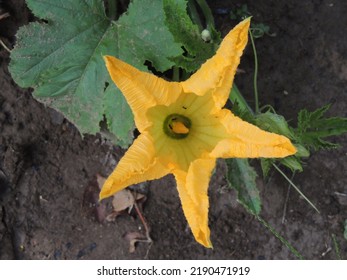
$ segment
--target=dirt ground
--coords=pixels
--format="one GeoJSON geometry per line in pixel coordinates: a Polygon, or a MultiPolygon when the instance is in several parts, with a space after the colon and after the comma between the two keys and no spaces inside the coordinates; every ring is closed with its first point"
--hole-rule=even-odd
{"type": "MultiPolygon", "coordinates": [[[[12,80],[8,70],[9,54],[4,48],[0,48],[0,259],[276,259],[297,259],[294,255],[268,230],[238,204],[234,190],[228,189],[223,173],[225,166],[221,161],[210,183],[210,213],[209,218],[212,234],[213,250],[206,249],[195,242],[183,216],[173,178],[169,176],[141,187],[148,197],[142,212],[151,228],[152,246],[141,242],[134,253],[129,253],[129,243],[123,236],[130,232],[144,231],[139,217],[125,215],[118,217],[115,222],[98,222],[93,201],[97,192],[91,183],[97,173],[105,176],[110,173],[125,151],[114,147],[99,136],[81,136],[74,126],[53,110],[45,107],[32,98],[30,89],[20,89],[12,80]]],[[[276,37],[265,37],[256,41],[260,68],[258,85],[262,104],[270,103],[278,112],[295,123],[298,111],[305,107],[312,110],[328,103],[332,103],[330,115],[347,116],[347,38],[345,33],[347,26],[347,2],[343,0],[311,0],[305,1],[285,0],[234,1],[208,1],[215,14],[218,28],[225,34],[236,23],[229,19],[228,12],[238,4],[247,4],[255,22],[262,22],[270,26],[276,37]]],[[[343,237],[343,223],[347,218],[347,150],[346,135],[334,139],[343,145],[339,150],[316,152],[307,162],[304,172],[295,176],[294,180],[320,211],[318,215],[292,188],[288,193],[288,184],[279,174],[272,172],[268,180],[258,179],[263,205],[261,215],[297,249],[306,259],[338,259],[333,240],[335,234],[342,259],[347,257],[347,242],[343,237]]],[[[15,43],[15,33],[18,27],[33,19],[22,0],[0,1],[0,5],[10,12],[11,16],[0,21],[0,37],[11,49],[15,43]]],[[[252,100],[253,59],[251,47],[248,46],[240,67],[246,73],[237,75],[236,82],[248,99],[252,100]]]]}

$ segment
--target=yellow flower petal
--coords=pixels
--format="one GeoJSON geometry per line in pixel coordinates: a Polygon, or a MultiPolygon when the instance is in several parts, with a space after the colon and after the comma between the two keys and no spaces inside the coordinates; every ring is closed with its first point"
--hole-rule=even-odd
{"type": "Polygon", "coordinates": [[[151,136],[145,133],[137,138],[120,161],[111,175],[108,177],[103,186],[100,195],[100,200],[108,197],[130,185],[131,185],[145,181],[157,179],[169,174],[169,170],[163,166],[155,156],[155,152],[151,136]]]}
{"type": "Polygon", "coordinates": [[[227,35],[223,40],[216,54],[210,59],[205,62],[198,71],[194,74],[186,81],[182,82],[182,85],[185,92],[193,92],[198,95],[203,95],[213,89],[213,97],[216,105],[219,109],[224,106],[230,92],[236,70],[239,64],[241,56],[248,40],[248,31],[250,24],[250,19],[248,18],[241,22],[233,29],[227,35]]]}
{"type": "Polygon", "coordinates": [[[150,125],[145,115],[148,109],[156,105],[169,105],[177,100],[182,91],[180,84],[175,82],[169,82],[155,76],[155,75],[141,71],[126,63],[112,56],[106,56],[104,57],[108,71],[113,81],[121,91],[125,97],[133,112],[136,126],[141,133],[144,129],[150,125]]]}
{"type": "Polygon", "coordinates": [[[210,240],[210,230],[208,226],[208,217],[209,201],[207,193],[210,178],[212,171],[215,166],[215,159],[199,159],[193,162],[192,162],[187,173],[181,170],[175,170],[174,174],[177,182],[177,186],[184,214],[192,231],[196,241],[208,248],[212,248],[212,244],[210,240]]]}
{"type": "Polygon", "coordinates": [[[292,144],[290,140],[284,136],[264,131],[257,127],[242,120],[234,115],[228,110],[223,109],[220,113],[224,116],[221,121],[225,127],[229,135],[226,139],[220,141],[210,154],[213,157],[227,158],[231,157],[244,158],[254,158],[258,157],[271,158],[280,158],[295,154],[297,149],[292,144]]]}

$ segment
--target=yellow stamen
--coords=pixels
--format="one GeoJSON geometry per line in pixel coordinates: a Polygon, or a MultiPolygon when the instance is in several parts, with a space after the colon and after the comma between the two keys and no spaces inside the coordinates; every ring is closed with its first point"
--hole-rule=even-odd
{"type": "Polygon", "coordinates": [[[171,128],[174,133],[181,134],[188,134],[189,132],[189,128],[188,128],[181,122],[177,121],[173,121],[171,124],[171,128]]]}

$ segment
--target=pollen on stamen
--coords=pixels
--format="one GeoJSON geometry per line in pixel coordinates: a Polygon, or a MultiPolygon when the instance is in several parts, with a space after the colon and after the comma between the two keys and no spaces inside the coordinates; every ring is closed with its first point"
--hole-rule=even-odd
{"type": "Polygon", "coordinates": [[[189,128],[188,128],[181,122],[177,121],[173,121],[170,128],[171,128],[174,133],[181,134],[185,134],[189,133],[189,128]]]}
{"type": "Polygon", "coordinates": [[[168,116],[167,116],[163,124],[163,129],[166,135],[174,139],[183,139],[189,136],[191,125],[191,120],[187,117],[183,115],[177,114],[172,114],[168,116]]]}

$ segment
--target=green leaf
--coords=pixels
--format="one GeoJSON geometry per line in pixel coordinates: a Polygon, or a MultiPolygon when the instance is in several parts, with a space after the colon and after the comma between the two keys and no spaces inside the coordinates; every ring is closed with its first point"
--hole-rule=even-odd
{"type": "Polygon", "coordinates": [[[239,90],[235,83],[234,83],[231,90],[229,95],[229,99],[232,103],[233,104],[232,111],[235,115],[248,122],[253,123],[254,123],[254,116],[252,110],[249,106],[239,90]]]}
{"type": "Polygon", "coordinates": [[[111,134],[107,137],[112,139],[114,143],[124,148],[126,148],[133,138],[132,129],[128,129],[134,127],[133,115],[124,97],[118,88],[112,83],[105,89],[104,105],[104,111],[108,118],[106,119],[109,131],[113,132],[114,138],[111,134]]]}
{"type": "Polygon", "coordinates": [[[304,157],[306,158],[310,156],[310,154],[309,150],[306,149],[303,145],[296,143],[295,142],[295,146],[297,150],[297,151],[295,155],[297,157],[302,158],[300,157],[304,157]]]}
{"type": "Polygon", "coordinates": [[[255,179],[256,179],[257,175],[255,171],[249,164],[248,159],[240,159],[235,158],[231,159],[227,159],[226,162],[228,168],[227,175],[227,180],[230,186],[235,189],[238,193],[238,200],[247,210],[253,214],[258,215],[261,209],[261,202],[255,179]]]}
{"type": "Polygon", "coordinates": [[[247,4],[244,4],[240,7],[238,7],[231,11],[230,14],[230,19],[237,20],[241,20],[247,17],[251,16],[251,14],[248,10],[248,8],[247,4]]]}
{"type": "MultiPolygon", "coordinates": [[[[185,54],[171,58],[177,66],[182,68],[189,72],[196,71],[208,58],[212,57],[215,52],[217,45],[211,42],[209,43],[204,42],[201,36],[201,32],[196,24],[193,23],[187,12],[187,0],[164,0],[164,9],[166,18],[165,22],[174,37],[176,42],[182,45],[186,52],[185,54]]],[[[215,30],[210,30],[211,34],[216,34],[215,30]]],[[[218,38],[211,38],[215,41],[219,42],[218,38]]]]}
{"type": "Polygon", "coordinates": [[[116,29],[118,36],[117,47],[120,58],[138,68],[145,69],[144,64],[145,61],[150,61],[157,71],[163,72],[171,68],[174,64],[169,58],[182,54],[182,50],[180,44],[175,43],[174,38],[165,24],[165,17],[162,0],[133,0],[130,4],[127,13],[116,22],[116,29]]]}
{"type": "Polygon", "coordinates": [[[344,237],[347,241],[347,218],[344,222],[344,237]]]}
{"type": "Polygon", "coordinates": [[[273,159],[267,158],[261,158],[260,160],[263,176],[264,178],[268,176],[270,170],[274,161],[273,159]]]}
{"type": "Polygon", "coordinates": [[[313,150],[335,148],[340,145],[324,140],[323,138],[340,135],[347,132],[347,118],[333,117],[329,118],[325,118],[324,115],[329,109],[331,105],[326,105],[312,112],[305,109],[301,110],[298,115],[298,126],[296,130],[297,137],[299,142],[306,147],[313,150]]]}
{"type": "Polygon", "coordinates": [[[291,169],[292,172],[297,171],[302,172],[303,170],[303,168],[300,159],[299,159],[295,156],[288,156],[290,157],[286,157],[279,160],[279,162],[290,169],[291,169]]]}
{"type": "Polygon", "coordinates": [[[264,34],[268,34],[270,29],[270,27],[269,26],[262,23],[252,23],[251,29],[253,37],[256,38],[260,38],[264,36],[264,34]]]}
{"type": "Polygon", "coordinates": [[[254,38],[260,38],[264,36],[265,34],[271,37],[275,37],[276,35],[276,33],[270,33],[270,27],[267,25],[263,23],[256,23],[252,22],[251,25],[251,31],[254,38]]]}
{"type": "Polygon", "coordinates": [[[129,109],[124,109],[127,105],[119,94],[113,93],[115,99],[111,98],[112,94],[104,92],[107,84],[112,83],[106,69],[102,56],[107,54],[115,56],[145,71],[144,61],[149,61],[158,71],[164,71],[172,67],[173,63],[167,58],[180,55],[182,51],[179,45],[175,43],[171,34],[165,26],[162,1],[134,0],[129,6],[128,12],[122,16],[117,22],[113,22],[105,16],[103,1],[97,0],[67,0],[63,1],[45,0],[27,0],[28,6],[37,17],[46,21],[35,22],[21,28],[17,34],[17,43],[11,54],[10,70],[13,78],[21,87],[34,87],[33,95],[40,101],[60,111],[84,133],[94,134],[100,131],[100,122],[105,118],[110,126],[109,130],[119,139],[123,142],[123,146],[129,145],[133,137],[128,137],[133,129],[133,121],[123,119],[129,116],[129,109]],[[128,112],[123,115],[115,113],[124,111],[128,112]]]}
{"type": "Polygon", "coordinates": [[[283,116],[269,112],[265,112],[267,113],[263,113],[256,115],[255,122],[256,125],[262,129],[271,132],[278,134],[283,135],[291,139],[294,139],[295,137],[293,133],[289,127],[287,122],[283,116]]]}

